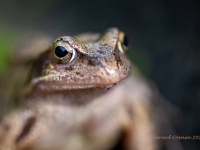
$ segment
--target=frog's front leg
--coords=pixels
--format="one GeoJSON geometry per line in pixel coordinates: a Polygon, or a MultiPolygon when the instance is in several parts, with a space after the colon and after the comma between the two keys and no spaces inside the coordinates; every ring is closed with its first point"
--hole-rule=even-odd
{"type": "Polygon", "coordinates": [[[122,85],[123,96],[124,107],[123,105],[124,110],[120,118],[124,133],[123,136],[122,140],[123,144],[123,148],[126,150],[158,150],[159,148],[158,142],[153,138],[157,135],[156,130],[156,121],[154,118],[154,114],[152,106],[152,92],[148,86],[148,84],[144,82],[142,78],[136,76],[128,78],[122,85]]]}
{"type": "Polygon", "coordinates": [[[150,109],[148,105],[142,102],[136,102],[131,105],[130,103],[127,107],[126,105],[126,110],[129,116],[130,121],[126,124],[124,124],[124,149],[127,150],[158,150],[159,145],[158,144],[156,140],[154,140],[154,138],[156,135],[155,127],[155,123],[151,115],[150,109]]]}
{"type": "Polygon", "coordinates": [[[35,128],[35,127],[37,123],[37,119],[38,119],[35,113],[31,110],[26,109],[22,109],[20,110],[16,110],[11,113],[2,119],[0,123],[0,150],[17,150],[21,149],[28,148],[31,146],[32,142],[36,137],[35,135],[29,135],[33,128],[35,128]]]}

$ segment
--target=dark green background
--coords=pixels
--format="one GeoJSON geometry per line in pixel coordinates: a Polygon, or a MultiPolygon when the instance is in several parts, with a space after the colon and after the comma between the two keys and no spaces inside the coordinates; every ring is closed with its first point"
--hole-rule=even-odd
{"type": "MultiPolygon", "coordinates": [[[[8,55],[11,51],[12,47],[19,41],[28,35],[32,35],[41,32],[55,37],[67,34],[69,35],[87,31],[93,31],[100,32],[109,27],[115,26],[120,28],[129,36],[130,44],[129,57],[139,66],[141,71],[146,77],[155,82],[161,92],[168,100],[179,108],[182,113],[182,121],[177,127],[178,135],[189,136],[200,135],[200,121],[199,117],[200,99],[200,46],[199,42],[200,38],[200,6],[197,0],[120,0],[82,0],[77,1],[73,0],[47,0],[42,1],[36,0],[32,1],[24,0],[0,0],[0,74],[4,73],[8,64],[8,55]]],[[[198,149],[200,141],[182,141],[185,148],[189,150],[198,149]]]]}

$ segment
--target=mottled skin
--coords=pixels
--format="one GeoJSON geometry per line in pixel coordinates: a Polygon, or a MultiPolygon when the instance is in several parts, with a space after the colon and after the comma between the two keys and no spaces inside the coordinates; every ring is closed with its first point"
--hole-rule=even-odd
{"type": "Polygon", "coordinates": [[[35,58],[33,60],[30,71],[25,79],[25,86],[23,87],[20,99],[22,103],[21,107],[4,117],[1,122],[0,129],[0,150],[95,150],[115,150],[119,149],[128,150],[154,150],[158,149],[158,143],[153,138],[156,134],[155,130],[156,126],[154,119],[154,113],[151,106],[152,92],[145,81],[140,76],[134,68],[130,77],[130,64],[124,53],[128,49],[123,43],[124,33],[115,28],[112,28],[101,34],[96,34],[88,33],[79,35],[75,38],[68,36],[61,37],[56,40],[52,47],[41,53],[34,54],[35,58]],[[64,46],[69,52],[65,58],[60,58],[54,54],[57,46],[64,46]]]}

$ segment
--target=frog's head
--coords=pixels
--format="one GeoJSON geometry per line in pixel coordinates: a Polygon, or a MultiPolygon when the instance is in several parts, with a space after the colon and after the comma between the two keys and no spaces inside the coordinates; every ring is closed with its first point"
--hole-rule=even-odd
{"type": "Polygon", "coordinates": [[[80,35],[75,38],[68,36],[64,36],[56,39],[51,49],[42,54],[34,64],[35,68],[30,81],[32,86],[33,86],[46,91],[54,90],[81,89],[99,87],[110,87],[126,78],[129,74],[130,64],[126,57],[124,53],[127,49],[128,44],[127,39],[124,33],[120,31],[116,28],[112,28],[101,34],[96,34],[88,33],[80,35]]]}

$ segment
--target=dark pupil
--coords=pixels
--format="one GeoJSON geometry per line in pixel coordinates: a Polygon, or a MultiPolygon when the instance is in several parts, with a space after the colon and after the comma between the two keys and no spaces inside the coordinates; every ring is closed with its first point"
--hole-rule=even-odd
{"type": "Polygon", "coordinates": [[[68,53],[68,51],[62,46],[58,46],[55,48],[55,52],[56,56],[61,57],[63,57],[67,55],[68,53]]]}
{"type": "Polygon", "coordinates": [[[128,42],[128,37],[125,35],[123,41],[123,43],[127,48],[129,43],[128,42]]]}

